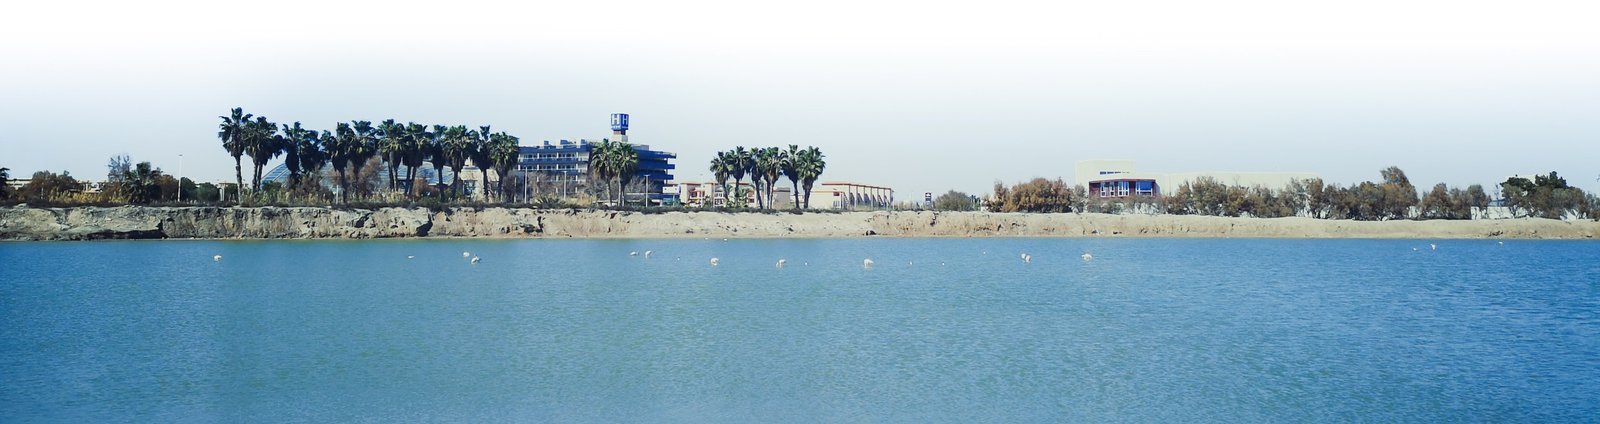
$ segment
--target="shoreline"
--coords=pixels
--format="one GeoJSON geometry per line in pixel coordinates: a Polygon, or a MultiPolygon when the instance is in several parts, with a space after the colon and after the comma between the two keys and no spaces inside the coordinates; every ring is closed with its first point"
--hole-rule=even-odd
{"type": "Polygon", "coordinates": [[[424,208],[337,209],[322,207],[158,207],[124,206],[50,208],[0,207],[0,240],[208,239],[213,240],[263,239],[518,238],[690,239],[695,238],[1063,237],[1390,239],[1600,239],[1600,222],[1531,218],[1449,221],[1356,221],[1303,218],[1241,218],[1182,215],[1121,215],[1086,213],[897,212],[779,213],[671,212],[657,213],[506,208],[449,208],[435,212],[424,208]]]}

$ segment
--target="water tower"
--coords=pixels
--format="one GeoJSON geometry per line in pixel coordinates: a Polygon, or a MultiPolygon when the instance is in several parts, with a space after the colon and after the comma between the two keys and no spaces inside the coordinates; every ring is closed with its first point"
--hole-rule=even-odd
{"type": "Polygon", "coordinates": [[[625,113],[613,113],[611,116],[611,128],[614,133],[612,140],[617,141],[627,141],[626,133],[629,126],[629,115],[625,113]]]}

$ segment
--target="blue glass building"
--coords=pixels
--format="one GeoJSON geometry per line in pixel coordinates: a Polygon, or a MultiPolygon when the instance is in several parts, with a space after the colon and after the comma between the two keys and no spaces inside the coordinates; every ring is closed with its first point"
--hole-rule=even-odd
{"type": "MultiPolygon", "coordinates": [[[[553,143],[547,140],[536,146],[520,146],[518,172],[537,172],[553,178],[546,178],[558,182],[587,183],[589,172],[588,164],[590,152],[599,141],[582,139],[575,142],[564,140],[553,143]]],[[[675,177],[670,173],[676,167],[670,161],[676,158],[675,153],[653,150],[647,145],[635,144],[634,148],[638,152],[639,163],[632,182],[645,184],[645,195],[654,202],[667,203],[677,203],[676,194],[663,194],[664,186],[675,177]]],[[[607,138],[614,141],[628,142],[629,116],[623,113],[613,113],[609,124],[614,134],[607,138]]]]}
{"type": "MultiPolygon", "coordinates": [[[[589,175],[588,159],[593,147],[600,142],[583,139],[576,141],[561,140],[557,142],[544,141],[540,146],[520,146],[518,173],[523,171],[540,173],[553,177],[546,179],[560,182],[587,183],[589,175]]],[[[669,202],[676,200],[662,193],[664,186],[675,177],[671,173],[676,167],[670,161],[677,157],[674,153],[649,149],[648,145],[633,145],[639,156],[639,165],[633,178],[635,182],[645,183],[651,200],[669,202]]]]}

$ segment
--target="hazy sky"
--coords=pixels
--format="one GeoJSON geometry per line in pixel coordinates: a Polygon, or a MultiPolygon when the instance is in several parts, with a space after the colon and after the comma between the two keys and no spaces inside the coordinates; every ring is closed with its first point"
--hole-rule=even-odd
{"type": "Polygon", "coordinates": [[[734,146],[816,145],[829,156],[825,179],[891,185],[902,200],[951,188],[984,193],[996,179],[1012,182],[1037,176],[1070,178],[1075,160],[1136,159],[1141,171],[1312,171],[1339,183],[1375,179],[1383,166],[1400,165],[1418,185],[1494,183],[1509,174],[1556,170],[1588,190],[1600,185],[1600,2],[1347,1],[1314,3],[1277,1],[914,2],[810,1],[777,6],[747,2],[561,2],[528,6],[485,2],[323,2],[12,2],[0,7],[0,164],[19,177],[50,168],[100,180],[107,157],[124,152],[175,173],[182,153],[184,175],[206,181],[232,180],[232,163],[215,136],[218,118],[232,107],[319,129],[354,119],[493,126],[521,137],[525,145],[547,140],[605,137],[610,112],[632,114],[631,141],[678,153],[679,180],[705,180],[711,153],[734,146]]]}

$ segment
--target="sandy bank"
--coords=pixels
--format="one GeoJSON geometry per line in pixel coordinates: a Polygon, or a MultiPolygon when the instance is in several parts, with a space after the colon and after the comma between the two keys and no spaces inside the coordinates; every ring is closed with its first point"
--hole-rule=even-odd
{"type": "Polygon", "coordinates": [[[1535,219],[1366,222],[1301,218],[1266,219],[1160,215],[1032,214],[964,212],[871,212],[792,214],[677,212],[650,214],[627,212],[548,210],[494,208],[480,209],[460,208],[434,212],[426,209],[386,208],[374,210],[338,210],[326,208],[111,207],[40,208],[0,207],[0,240],[70,240],[179,238],[252,239],[299,238],[498,237],[502,238],[579,237],[647,238],[700,237],[850,237],[873,236],[939,237],[1040,236],[1065,237],[1275,237],[1298,238],[1462,238],[1593,239],[1600,235],[1600,222],[1535,219]]]}

